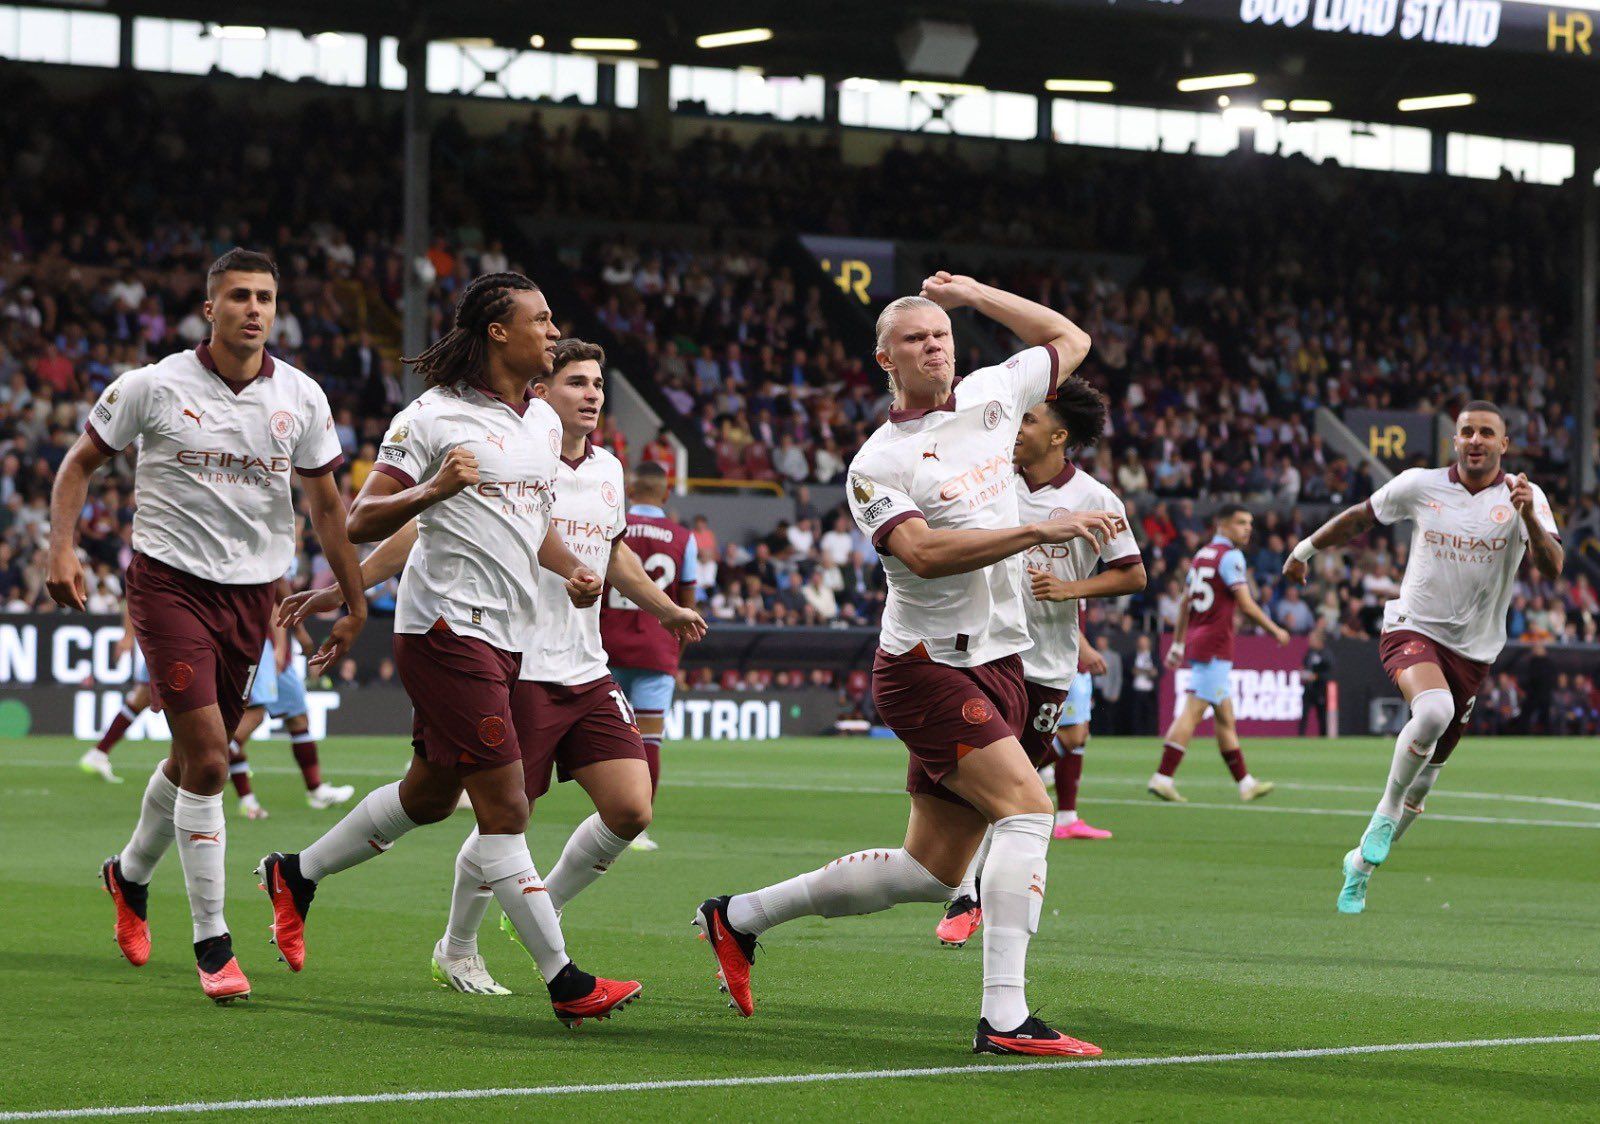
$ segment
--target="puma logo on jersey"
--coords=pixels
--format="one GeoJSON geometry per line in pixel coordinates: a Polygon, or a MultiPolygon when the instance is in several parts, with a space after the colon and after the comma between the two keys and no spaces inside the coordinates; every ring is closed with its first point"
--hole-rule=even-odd
{"type": "Polygon", "coordinates": [[[500,434],[489,434],[484,438],[487,442],[497,447],[500,451],[504,452],[504,446],[505,436],[500,434]]]}
{"type": "Polygon", "coordinates": [[[186,408],[182,411],[183,416],[187,417],[193,420],[198,428],[203,428],[202,421],[205,411],[196,412],[190,409],[186,408]]]}
{"type": "Polygon", "coordinates": [[[922,452],[921,457],[925,460],[933,460],[937,462],[940,460],[937,453],[937,446],[935,445],[922,452]]]}

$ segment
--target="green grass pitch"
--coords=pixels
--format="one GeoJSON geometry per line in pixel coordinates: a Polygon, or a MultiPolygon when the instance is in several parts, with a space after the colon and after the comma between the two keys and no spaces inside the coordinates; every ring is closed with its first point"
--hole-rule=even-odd
{"type": "MultiPolygon", "coordinates": [[[[179,861],[169,852],[152,884],[153,960],[136,970],[118,956],[97,865],[126,840],[157,746],[125,745],[113,757],[127,783],[113,788],[76,770],[80,742],[39,738],[0,743],[0,1114],[99,1106],[963,1067],[958,1074],[838,1081],[229,1111],[207,1119],[440,1120],[565,1113],[624,1119],[996,1119],[1004,1115],[1102,1120],[1411,1118],[1594,1119],[1600,1112],[1600,1041],[1118,1067],[1046,1068],[970,1054],[981,976],[981,950],[938,947],[935,906],[909,906],[868,918],[800,921],[770,933],[756,967],[757,1016],[740,1021],[714,989],[712,960],[688,923],[703,896],[756,887],[860,848],[898,843],[906,820],[903,752],[896,742],[818,739],[751,745],[669,744],[653,854],[630,853],[564,914],[569,950],[589,970],[644,980],[644,998],[615,1020],[568,1032],[555,1021],[531,963],[490,924],[481,946],[511,998],[474,998],[436,989],[427,974],[467,816],[413,833],[385,856],[326,882],[310,918],[307,971],[292,976],[266,943],[269,908],[250,871],[263,852],[304,846],[338,815],[309,811],[285,743],[252,746],[257,786],[272,818],[246,823],[229,794],[229,919],[255,998],[229,1009],[204,1001],[195,978],[179,861]]],[[[1197,744],[1178,779],[1191,805],[1163,806],[1143,795],[1157,742],[1101,739],[1090,745],[1082,810],[1115,840],[1052,845],[1049,897],[1030,959],[1030,999],[1055,1026],[1103,1045],[1107,1060],[1600,1033],[1600,749],[1588,741],[1468,739],[1446,771],[1425,815],[1374,879],[1365,916],[1335,914],[1340,859],[1364,827],[1391,751],[1380,739],[1247,743],[1252,771],[1282,786],[1261,805],[1241,806],[1213,749],[1197,744]]],[[[408,748],[395,741],[338,738],[322,746],[326,775],[365,791],[402,771],[408,748]]],[[[538,808],[531,836],[536,863],[547,870],[586,806],[577,786],[564,785],[538,808]]]]}

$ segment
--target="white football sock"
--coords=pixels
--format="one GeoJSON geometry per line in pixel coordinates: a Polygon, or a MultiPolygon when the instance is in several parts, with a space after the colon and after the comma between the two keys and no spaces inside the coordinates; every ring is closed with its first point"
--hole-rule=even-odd
{"type": "Polygon", "coordinates": [[[558,860],[545,881],[554,908],[559,910],[606,872],[611,864],[628,848],[631,841],[623,838],[606,827],[598,813],[594,813],[579,825],[569,838],[558,860]]]}
{"type": "Polygon", "coordinates": [[[1406,792],[1428,762],[1435,746],[1455,717],[1453,696],[1449,690],[1437,688],[1420,692],[1411,701],[1411,718],[1402,729],[1397,739],[1385,792],[1377,810],[1379,814],[1398,820],[1401,814],[1406,792]]]}
{"type": "Polygon", "coordinates": [[[1434,785],[1444,764],[1430,762],[1421,771],[1414,782],[1406,791],[1401,813],[1394,835],[1394,842],[1398,843],[1405,832],[1424,810],[1426,798],[1434,785]]]}
{"type": "Polygon", "coordinates": [[[479,835],[476,849],[476,861],[485,882],[490,885],[502,909],[511,920],[524,946],[536,962],[546,984],[570,962],[554,907],[531,858],[524,835],[479,835]]]}
{"type": "Polygon", "coordinates": [[[400,782],[395,782],[372,791],[330,830],[300,853],[300,868],[303,876],[315,882],[386,852],[396,840],[417,826],[405,813],[399,798],[400,782]]]}
{"type": "Polygon", "coordinates": [[[119,855],[123,877],[139,885],[148,883],[158,862],[175,840],[173,817],[179,789],[165,775],[163,762],[156,765],[142,799],[139,819],[131,837],[119,855]]]}
{"type": "Polygon", "coordinates": [[[836,859],[824,867],[752,893],[733,896],[727,917],[735,929],[754,935],[794,918],[811,915],[830,917],[872,914],[909,901],[948,903],[956,889],[939,881],[903,849],[866,850],[836,859]]]}
{"type": "Polygon", "coordinates": [[[986,831],[956,891],[956,897],[964,896],[976,901],[978,896],[977,886],[990,848],[993,836],[992,824],[986,831]]]}
{"type": "Polygon", "coordinates": [[[477,954],[477,937],[490,901],[495,897],[492,888],[487,884],[477,859],[478,830],[475,826],[461,847],[455,862],[455,873],[445,941],[447,954],[454,958],[477,954]]]}
{"type": "Polygon", "coordinates": [[[222,794],[203,796],[179,788],[175,801],[173,823],[193,920],[193,938],[196,942],[228,933],[224,917],[226,836],[222,794]]]}
{"type": "Polygon", "coordinates": [[[1077,811],[1058,811],[1055,815],[1054,819],[1055,825],[1059,827],[1068,826],[1077,821],[1079,817],[1077,811]]]}
{"type": "Polygon", "coordinates": [[[1009,1032],[1018,1027],[1030,1016],[1025,995],[1027,950],[1031,935],[1037,931],[1046,885],[1047,855],[1053,818],[1049,813],[1031,813],[1006,817],[993,824],[993,837],[982,887],[981,903],[984,914],[982,1015],[997,1032],[1009,1032]]]}

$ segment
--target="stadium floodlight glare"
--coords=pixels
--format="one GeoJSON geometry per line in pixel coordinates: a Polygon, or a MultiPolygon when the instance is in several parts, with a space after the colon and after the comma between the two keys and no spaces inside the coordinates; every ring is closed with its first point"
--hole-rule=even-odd
{"type": "Polygon", "coordinates": [[[943,93],[958,96],[988,92],[985,86],[931,80],[907,79],[900,82],[901,88],[910,91],[933,93],[943,93]]]}
{"type": "Polygon", "coordinates": [[[341,33],[334,31],[325,31],[316,34],[312,37],[317,44],[322,45],[336,45],[342,42],[344,37],[341,33]]]}
{"type": "Polygon", "coordinates": [[[775,33],[769,28],[750,28],[746,29],[700,35],[695,40],[696,46],[703,49],[714,49],[723,47],[761,43],[773,39],[775,33]]]}
{"type": "Polygon", "coordinates": [[[529,39],[529,46],[534,49],[541,49],[546,45],[546,40],[544,36],[539,34],[532,34],[529,39]]]}
{"type": "Polygon", "coordinates": [[[839,83],[839,89],[858,91],[868,91],[876,89],[880,84],[877,79],[862,77],[849,77],[839,83]]]}
{"type": "Polygon", "coordinates": [[[211,37],[219,39],[236,40],[263,40],[268,36],[265,27],[244,25],[210,25],[209,32],[211,37]]]}
{"type": "Polygon", "coordinates": [[[621,37],[573,37],[570,41],[571,49],[579,51],[621,52],[638,51],[639,43],[637,39],[621,37]]]}
{"type": "Polygon", "coordinates": [[[1398,100],[1397,109],[1403,112],[1410,112],[1470,106],[1476,102],[1476,95],[1469,93],[1456,93],[1405,98],[1398,100]]]}
{"type": "Polygon", "coordinates": [[[1283,112],[1288,108],[1288,104],[1282,99],[1277,99],[1264,99],[1261,103],[1261,109],[1270,112],[1283,112]]]}
{"type": "Polygon", "coordinates": [[[1288,104],[1288,109],[1293,112],[1313,114],[1331,112],[1333,108],[1332,102],[1322,99],[1293,99],[1288,104]]]}
{"type": "Polygon", "coordinates": [[[1045,89],[1050,92],[1061,93],[1111,93],[1115,91],[1115,83],[1108,80],[1058,78],[1045,81],[1045,89]]]}
{"type": "Polygon", "coordinates": [[[1175,83],[1178,90],[1184,93],[1255,85],[1257,78],[1254,73],[1246,72],[1191,77],[1180,79],[1175,83]]]}
{"type": "Polygon", "coordinates": [[[1224,122],[1235,127],[1251,129],[1258,128],[1271,121],[1271,115],[1262,107],[1246,105],[1235,105],[1223,110],[1221,116],[1224,122]]]}

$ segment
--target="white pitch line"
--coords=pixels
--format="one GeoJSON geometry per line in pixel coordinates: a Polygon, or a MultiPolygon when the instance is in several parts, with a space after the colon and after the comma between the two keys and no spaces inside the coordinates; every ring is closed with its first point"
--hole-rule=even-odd
{"type": "Polygon", "coordinates": [[[1388,1044],[1172,1056],[1048,1061],[737,1077],[515,1087],[287,1097],[154,1105],[135,1105],[0,1112],[0,1121],[14,1121],[166,1114],[195,1114],[250,1110],[488,1099],[793,1085],[981,1074],[1006,1077],[1048,1070],[1159,1067],[1234,1062],[1293,1060],[1392,1053],[1600,1042],[1600,1033],[1584,1034],[1388,1044]]]}
{"type": "MultiPolygon", "coordinates": [[[[670,787],[765,791],[784,791],[829,794],[888,796],[904,795],[904,788],[731,780],[674,778],[664,782],[670,787]]],[[[1180,806],[1192,810],[1344,817],[1370,819],[1371,810],[1314,808],[1277,805],[1220,803],[1187,801],[1180,806]]],[[[1568,828],[1600,830],[1600,822],[1595,822],[1480,816],[1432,812],[1426,814],[1429,822],[1449,822],[1481,825],[1568,828]]],[[[1600,805],[1552,798],[1483,793],[1448,791],[1434,799],[1461,797],[1469,799],[1523,801],[1600,811],[1600,805]]],[[[1156,805],[1155,798],[1119,798],[1081,795],[1080,804],[1149,807],[1156,805]]],[[[1357,786],[1315,785],[1284,782],[1278,787],[1306,791],[1371,793],[1375,790],[1357,786]]],[[[72,763],[57,760],[0,760],[0,766],[63,768],[72,763]]],[[[397,779],[395,770],[341,769],[336,773],[348,777],[397,779]]],[[[296,767],[252,764],[252,772],[262,774],[300,775],[296,767]]],[[[1207,782],[1191,782],[1206,788],[1207,782]]]]}

